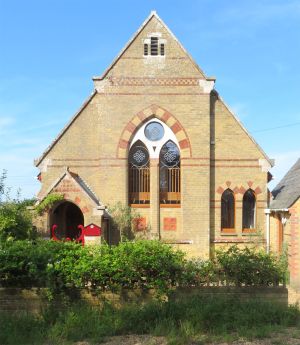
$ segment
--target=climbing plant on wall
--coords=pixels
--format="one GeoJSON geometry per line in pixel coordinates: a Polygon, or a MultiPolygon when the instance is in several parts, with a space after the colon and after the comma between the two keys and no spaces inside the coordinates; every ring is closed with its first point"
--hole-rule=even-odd
{"type": "Polygon", "coordinates": [[[47,195],[43,200],[36,208],[35,210],[38,215],[42,215],[45,212],[49,210],[58,202],[64,200],[64,196],[61,194],[57,193],[54,193],[47,195]]]}

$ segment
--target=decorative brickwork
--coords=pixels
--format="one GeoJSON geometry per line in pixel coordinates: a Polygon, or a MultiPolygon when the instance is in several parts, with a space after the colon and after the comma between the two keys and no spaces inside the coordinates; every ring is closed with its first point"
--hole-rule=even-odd
{"type": "Polygon", "coordinates": [[[117,86],[198,86],[199,84],[199,79],[197,78],[154,78],[138,77],[116,78],[113,77],[109,79],[112,85],[117,86]]]}
{"type": "Polygon", "coordinates": [[[138,217],[140,218],[135,218],[134,220],[135,230],[138,231],[142,231],[146,230],[147,226],[147,222],[145,217],[138,217]]]}
{"type": "Polygon", "coordinates": [[[176,231],[177,227],[177,219],[172,217],[173,218],[169,217],[165,217],[164,220],[164,230],[169,231],[176,231]]]}
{"type": "Polygon", "coordinates": [[[155,117],[159,119],[168,125],[172,129],[178,140],[181,151],[181,157],[186,158],[192,155],[190,143],[189,139],[186,132],[178,120],[171,113],[159,106],[152,104],[152,105],[139,112],[128,122],[123,131],[121,137],[119,141],[117,152],[117,157],[123,158],[127,157],[128,146],[133,135],[134,130],[138,129],[141,125],[151,118],[155,117]]]}

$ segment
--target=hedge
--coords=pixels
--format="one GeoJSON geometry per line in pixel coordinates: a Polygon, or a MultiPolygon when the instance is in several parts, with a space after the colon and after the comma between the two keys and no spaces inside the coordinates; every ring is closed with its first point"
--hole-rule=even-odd
{"type": "Polygon", "coordinates": [[[45,287],[58,291],[76,288],[87,288],[99,291],[115,291],[123,288],[130,289],[154,289],[164,293],[171,289],[180,286],[230,285],[235,286],[241,286],[276,285],[283,282],[286,269],[286,265],[284,261],[264,252],[246,248],[240,250],[236,245],[225,251],[219,251],[213,260],[188,260],[184,253],[158,241],[123,242],[116,246],[102,245],[98,247],[83,247],[72,242],[64,242],[44,241],[40,240],[35,242],[25,241],[0,242],[0,287],[45,287]]]}

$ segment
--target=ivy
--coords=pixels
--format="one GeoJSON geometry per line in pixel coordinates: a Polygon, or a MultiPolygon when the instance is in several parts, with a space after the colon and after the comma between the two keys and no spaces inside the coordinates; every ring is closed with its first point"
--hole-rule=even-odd
{"type": "Polygon", "coordinates": [[[48,195],[47,196],[35,209],[36,212],[39,216],[43,214],[44,212],[49,210],[50,209],[58,202],[64,200],[64,196],[61,194],[57,193],[53,193],[48,195]]]}

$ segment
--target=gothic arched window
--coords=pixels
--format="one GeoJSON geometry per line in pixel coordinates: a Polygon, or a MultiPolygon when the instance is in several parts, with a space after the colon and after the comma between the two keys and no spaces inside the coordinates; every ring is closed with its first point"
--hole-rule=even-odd
{"type": "Polygon", "coordinates": [[[150,175],[149,158],[149,154],[148,150],[144,144],[139,140],[133,144],[133,145],[130,149],[128,158],[129,178],[129,204],[150,204],[150,175]]]}
{"type": "Polygon", "coordinates": [[[180,204],[181,197],[180,190],[181,192],[180,179],[180,152],[177,146],[173,141],[170,140],[165,143],[161,149],[160,154],[159,160],[160,174],[160,181],[159,185],[160,189],[160,204],[180,204]]]}
{"type": "Polygon", "coordinates": [[[221,199],[221,229],[226,231],[227,230],[232,229],[232,231],[235,227],[235,200],[234,195],[232,190],[228,189],[226,189],[223,193],[221,199]]]}
{"type": "Polygon", "coordinates": [[[244,194],[243,199],[243,230],[246,229],[255,229],[255,219],[256,201],[255,194],[253,190],[252,189],[248,189],[244,194]]]}

